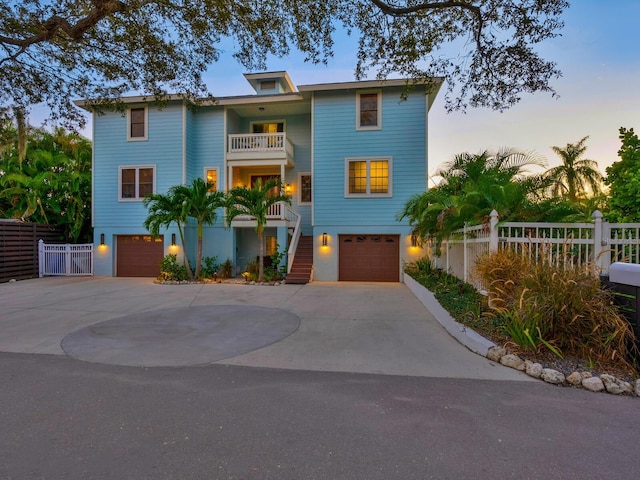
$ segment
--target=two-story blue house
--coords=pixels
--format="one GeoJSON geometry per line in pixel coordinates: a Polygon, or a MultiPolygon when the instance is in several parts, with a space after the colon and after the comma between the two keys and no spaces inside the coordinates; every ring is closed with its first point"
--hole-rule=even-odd
{"type": "MultiPolygon", "coordinates": [[[[271,177],[280,179],[291,199],[291,205],[277,204],[270,213],[266,230],[266,254],[278,249],[288,251],[289,282],[306,282],[310,277],[317,281],[401,281],[402,264],[422,254],[412,241],[409,225],[395,219],[408,197],[427,189],[427,159],[428,113],[437,93],[418,86],[402,99],[405,80],[367,81],[294,86],[286,72],[270,72],[244,75],[256,91],[255,95],[220,97],[195,109],[180,98],[171,99],[160,108],[140,97],[125,98],[126,114],[116,112],[93,115],[93,216],[96,276],[157,276],[161,258],[168,253],[184,254],[175,240],[177,229],[167,229],[159,239],[152,239],[142,225],[148,213],[141,200],[148,193],[163,193],[175,184],[190,184],[195,177],[206,178],[222,191],[271,177]]],[[[221,263],[230,258],[237,274],[249,263],[257,258],[258,246],[254,222],[249,218],[237,218],[228,226],[224,225],[224,215],[221,211],[216,224],[205,228],[203,256],[216,256],[221,263]]],[[[193,263],[196,247],[195,228],[186,228],[187,250],[193,263]]]]}

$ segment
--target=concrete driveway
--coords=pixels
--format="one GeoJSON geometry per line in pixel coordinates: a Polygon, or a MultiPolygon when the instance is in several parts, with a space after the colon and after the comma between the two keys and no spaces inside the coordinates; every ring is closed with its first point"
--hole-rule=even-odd
{"type": "Polygon", "coordinates": [[[452,338],[403,284],[361,283],[312,283],[307,285],[257,286],[229,284],[157,285],[150,279],[85,277],[81,278],[47,278],[0,284],[0,351],[24,353],[63,355],[98,363],[149,366],[180,366],[212,363],[290,369],[440,377],[530,381],[526,375],[494,363],[469,351],[452,338]]]}

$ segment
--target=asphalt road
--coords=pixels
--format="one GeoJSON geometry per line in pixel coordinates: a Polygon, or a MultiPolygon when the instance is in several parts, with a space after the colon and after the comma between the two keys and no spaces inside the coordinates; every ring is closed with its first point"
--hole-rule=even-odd
{"type": "Polygon", "coordinates": [[[499,381],[320,372],[217,365],[197,367],[128,367],[87,363],[61,356],[0,353],[0,479],[13,479],[255,479],[308,480],[364,479],[368,480],[419,479],[632,479],[640,477],[640,404],[637,399],[555,387],[539,382],[499,381]]]}

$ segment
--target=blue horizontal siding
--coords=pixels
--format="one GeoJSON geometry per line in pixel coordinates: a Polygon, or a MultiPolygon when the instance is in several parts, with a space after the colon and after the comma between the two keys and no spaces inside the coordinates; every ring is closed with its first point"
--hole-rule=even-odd
{"type": "Polygon", "coordinates": [[[382,110],[382,130],[356,131],[356,91],[316,92],[314,103],[314,150],[315,225],[397,225],[396,216],[411,195],[425,190],[427,174],[426,155],[426,99],[423,91],[413,91],[405,102],[400,100],[401,88],[383,89],[382,110]],[[352,157],[392,157],[392,197],[378,198],[345,198],[345,159],[352,157]]]}
{"type": "Polygon", "coordinates": [[[170,104],[161,110],[149,106],[148,114],[148,141],[127,142],[127,118],[119,113],[108,113],[94,116],[95,127],[94,132],[94,224],[96,228],[117,226],[126,227],[136,227],[141,226],[148,213],[141,202],[120,202],[118,196],[118,172],[120,166],[133,165],[156,165],[156,193],[165,193],[169,187],[182,182],[182,104],[170,104]]]}

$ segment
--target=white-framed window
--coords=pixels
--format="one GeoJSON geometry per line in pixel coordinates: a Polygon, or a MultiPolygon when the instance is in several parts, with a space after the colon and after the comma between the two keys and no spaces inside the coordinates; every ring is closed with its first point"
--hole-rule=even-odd
{"type": "Polygon", "coordinates": [[[213,186],[209,191],[215,191],[220,190],[220,171],[219,167],[204,167],[204,173],[203,177],[206,182],[213,184],[213,186]]]}
{"type": "Polygon", "coordinates": [[[382,128],[382,91],[379,89],[375,90],[368,90],[358,91],[356,94],[356,130],[378,130],[382,128]]]}
{"type": "Polygon", "coordinates": [[[345,158],[345,197],[392,197],[392,157],[355,157],[355,158],[345,158]]]}
{"type": "Polygon", "coordinates": [[[155,186],[156,182],[155,173],[156,170],[155,165],[134,165],[130,166],[119,166],[119,201],[141,201],[147,195],[155,193],[155,186]]]}
{"type": "Polygon", "coordinates": [[[312,203],[312,176],[310,172],[298,172],[298,205],[308,205],[312,203]]]}
{"type": "Polygon", "coordinates": [[[148,108],[145,106],[141,106],[137,107],[130,107],[127,111],[127,141],[146,141],[148,138],[147,131],[148,133],[148,108]]]}

